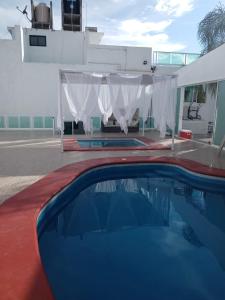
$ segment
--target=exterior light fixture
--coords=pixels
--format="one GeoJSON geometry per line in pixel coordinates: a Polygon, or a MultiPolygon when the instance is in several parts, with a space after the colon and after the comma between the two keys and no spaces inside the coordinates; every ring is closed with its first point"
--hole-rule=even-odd
{"type": "Polygon", "coordinates": [[[151,70],[153,74],[156,70],[156,66],[151,66],[151,70]]]}

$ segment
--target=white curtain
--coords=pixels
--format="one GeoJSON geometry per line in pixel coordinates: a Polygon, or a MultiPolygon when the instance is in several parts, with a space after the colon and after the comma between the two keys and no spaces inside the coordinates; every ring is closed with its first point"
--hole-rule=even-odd
{"type": "Polygon", "coordinates": [[[152,115],[154,119],[154,123],[156,128],[160,131],[160,137],[164,138],[167,130],[167,126],[172,130],[174,130],[175,124],[176,99],[176,90],[177,86],[176,82],[176,78],[171,78],[171,76],[165,76],[164,78],[158,77],[154,77],[153,81],[154,81],[153,87],[152,106],[152,115]]]}
{"type": "MultiPolygon", "coordinates": [[[[136,110],[139,109],[140,116],[146,121],[150,110],[152,100],[152,115],[154,118],[156,127],[160,132],[161,137],[165,136],[167,126],[173,130],[175,125],[176,93],[176,78],[171,78],[171,76],[155,77],[153,86],[148,82],[143,83],[143,75],[117,74],[105,74],[66,72],[62,72],[62,84],[65,94],[67,103],[72,116],[76,122],[81,121],[83,122],[85,132],[91,132],[91,118],[94,116],[103,116],[104,123],[107,123],[109,118],[113,113],[122,130],[127,134],[128,132],[128,126],[131,122],[136,110]]],[[[62,108],[59,101],[59,119],[62,119],[62,108]]],[[[59,120],[58,124],[60,129],[64,127],[59,120]]]]}
{"type": "Polygon", "coordinates": [[[128,131],[128,126],[132,121],[133,116],[135,112],[138,107],[138,94],[142,78],[142,75],[117,74],[113,76],[108,76],[107,79],[109,85],[110,93],[110,97],[112,106],[112,110],[115,117],[121,128],[127,135],[128,131]]]}
{"type": "Polygon", "coordinates": [[[71,113],[75,121],[75,122],[82,121],[83,123],[85,132],[91,132],[91,117],[96,115],[96,114],[100,115],[100,111],[97,102],[99,91],[99,87],[102,80],[102,76],[98,74],[74,73],[64,73],[64,81],[63,86],[65,93],[67,102],[71,113]]]}
{"type": "Polygon", "coordinates": [[[151,104],[153,88],[152,85],[148,85],[146,86],[141,86],[140,90],[139,91],[139,97],[138,95],[139,103],[139,114],[141,118],[142,116],[143,122],[147,121],[148,116],[149,118],[151,108],[151,104]]]}
{"type": "Polygon", "coordinates": [[[170,85],[168,93],[169,93],[169,99],[167,107],[167,124],[170,129],[174,131],[175,130],[176,120],[176,113],[177,95],[177,78],[172,77],[171,79],[170,77],[170,85]]]}
{"type": "Polygon", "coordinates": [[[109,119],[113,112],[113,100],[110,96],[110,91],[107,78],[108,78],[109,74],[107,75],[105,74],[102,79],[102,83],[100,87],[99,86],[98,104],[100,111],[103,116],[103,123],[106,125],[109,119]]]}

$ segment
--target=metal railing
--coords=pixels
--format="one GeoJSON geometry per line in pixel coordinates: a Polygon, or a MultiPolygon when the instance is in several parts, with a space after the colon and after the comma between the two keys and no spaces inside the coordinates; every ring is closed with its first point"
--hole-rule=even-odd
{"type": "Polygon", "coordinates": [[[197,60],[200,56],[200,54],[194,53],[188,53],[170,52],[154,51],[153,54],[153,64],[156,65],[179,65],[177,66],[187,65],[197,60]]]}

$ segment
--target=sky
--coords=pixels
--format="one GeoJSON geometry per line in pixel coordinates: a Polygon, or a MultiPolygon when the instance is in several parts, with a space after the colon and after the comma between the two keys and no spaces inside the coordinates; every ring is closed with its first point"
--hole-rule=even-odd
{"type": "MultiPolygon", "coordinates": [[[[98,31],[105,33],[102,43],[106,44],[131,46],[152,47],[154,51],[171,51],[199,53],[201,50],[201,46],[198,41],[197,36],[197,31],[199,23],[209,11],[216,7],[219,2],[225,5],[225,0],[218,1],[216,0],[83,0],[83,21],[85,26],[94,26],[98,27],[98,31]]],[[[21,25],[25,27],[30,27],[29,23],[24,17],[16,8],[18,5],[22,10],[27,3],[29,16],[30,14],[30,0],[0,0],[0,38],[10,38],[7,30],[7,26],[21,25]]],[[[54,29],[61,29],[61,12],[60,10],[61,0],[53,0],[54,20],[54,29]]],[[[46,0],[40,0],[39,2],[50,3],[46,0]]]]}

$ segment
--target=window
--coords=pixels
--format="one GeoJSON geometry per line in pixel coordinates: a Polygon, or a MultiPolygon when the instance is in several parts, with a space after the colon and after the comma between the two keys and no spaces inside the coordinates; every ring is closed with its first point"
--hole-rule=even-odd
{"type": "Polygon", "coordinates": [[[35,116],[33,120],[34,128],[38,129],[43,128],[44,128],[44,126],[43,117],[42,117],[37,116],[36,118],[35,116]]]}
{"type": "Polygon", "coordinates": [[[46,40],[46,36],[31,35],[29,36],[30,42],[30,46],[35,46],[46,47],[47,43],[46,40]]]}
{"type": "Polygon", "coordinates": [[[202,85],[199,85],[195,86],[189,86],[185,88],[185,91],[184,102],[188,102],[192,103],[193,102],[202,103],[206,103],[206,87],[202,85]]]}

